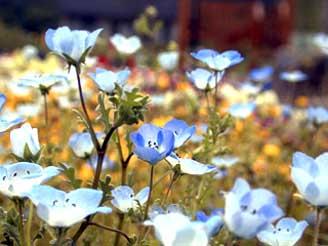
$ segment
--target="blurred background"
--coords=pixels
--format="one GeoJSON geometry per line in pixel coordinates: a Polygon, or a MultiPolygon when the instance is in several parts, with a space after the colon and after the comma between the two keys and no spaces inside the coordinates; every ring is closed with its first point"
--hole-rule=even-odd
{"type": "MultiPolygon", "coordinates": [[[[188,68],[187,52],[201,47],[214,48],[219,50],[232,49],[240,50],[247,57],[247,69],[268,64],[273,65],[277,71],[299,69],[308,75],[307,81],[297,86],[296,96],[305,94],[319,97],[326,92],[325,84],[327,67],[328,62],[325,54],[318,52],[312,41],[314,35],[319,32],[328,32],[328,1],[323,0],[168,0],[53,0],[0,0],[0,52],[11,52],[28,44],[36,45],[40,50],[40,57],[47,51],[43,41],[43,35],[47,28],[67,25],[72,28],[92,30],[101,27],[105,28],[102,37],[109,37],[115,33],[121,33],[125,35],[138,35],[142,40],[143,46],[152,49],[161,50],[166,49],[171,40],[180,52],[180,69],[188,68]]],[[[277,82],[274,87],[281,91],[280,95],[283,101],[289,99],[283,94],[287,90],[294,90],[295,86],[277,82]]],[[[110,52],[111,46],[106,42],[98,52],[102,54],[110,52]]]]}

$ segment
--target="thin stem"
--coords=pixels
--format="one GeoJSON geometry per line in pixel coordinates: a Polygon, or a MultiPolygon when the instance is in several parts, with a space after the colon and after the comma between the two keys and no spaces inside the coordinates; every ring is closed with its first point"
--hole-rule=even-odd
{"type": "Polygon", "coordinates": [[[33,219],[34,207],[32,202],[30,200],[29,205],[29,214],[27,223],[26,228],[26,238],[27,246],[30,246],[31,244],[31,231],[33,219]]]}
{"type": "Polygon", "coordinates": [[[171,170],[167,170],[161,177],[156,180],[156,182],[154,182],[153,186],[153,190],[167,175],[171,172],[173,171],[170,169],[171,170]]]}
{"type": "Polygon", "coordinates": [[[63,242],[65,239],[66,230],[63,228],[56,228],[56,239],[55,246],[62,246],[63,244],[63,242]]]}
{"type": "Polygon", "coordinates": [[[83,111],[87,122],[89,131],[94,145],[97,151],[98,150],[100,149],[100,145],[98,141],[89,116],[84,99],[81,82],[80,75],[80,68],[79,66],[75,66],[75,69],[78,83],[79,95],[83,111]]]}
{"type": "MultiPolygon", "coordinates": [[[[119,217],[118,230],[122,231],[124,224],[124,222],[125,214],[119,214],[119,217]]],[[[117,233],[115,237],[114,244],[112,245],[117,246],[119,245],[120,237],[119,238],[120,234],[117,233]]]]}
{"type": "Polygon", "coordinates": [[[144,220],[146,220],[148,215],[148,212],[151,200],[153,186],[154,170],[155,165],[151,165],[150,179],[149,182],[149,192],[148,199],[146,205],[144,217],[144,220]]]}
{"type": "Polygon", "coordinates": [[[163,206],[166,202],[169,196],[170,192],[172,189],[174,183],[177,179],[178,178],[174,176],[176,175],[174,174],[170,181],[168,188],[164,197],[161,203],[161,206],[163,206]]]}
{"type": "Polygon", "coordinates": [[[215,72],[215,83],[214,98],[214,108],[216,113],[217,96],[218,88],[218,83],[217,78],[218,80],[218,73],[220,72],[216,71],[215,72]]]}
{"type": "Polygon", "coordinates": [[[316,222],[314,230],[313,239],[313,244],[311,245],[315,246],[319,245],[318,244],[320,228],[321,220],[321,214],[323,210],[321,208],[317,207],[316,208],[316,222]]]}
{"type": "Polygon", "coordinates": [[[207,106],[207,111],[209,115],[210,113],[210,102],[209,95],[209,91],[206,90],[205,93],[206,102],[207,106]]]}
{"type": "Polygon", "coordinates": [[[122,236],[130,243],[131,243],[131,240],[129,236],[124,232],[120,230],[113,228],[103,225],[93,222],[89,222],[88,225],[95,226],[102,229],[109,231],[114,232],[122,236]]]}
{"type": "Polygon", "coordinates": [[[45,125],[47,131],[49,120],[48,109],[47,94],[45,93],[43,93],[44,105],[44,109],[45,125]]]}
{"type": "Polygon", "coordinates": [[[20,239],[20,242],[22,246],[25,246],[26,244],[24,229],[24,201],[17,198],[16,203],[19,215],[18,227],[20,239]]]}

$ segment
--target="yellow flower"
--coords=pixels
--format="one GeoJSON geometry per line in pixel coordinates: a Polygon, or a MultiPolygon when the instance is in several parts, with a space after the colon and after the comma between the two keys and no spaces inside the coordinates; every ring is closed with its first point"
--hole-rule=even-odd
{"type": "Polygon", "coordinates": [[[304,108],[308,106],[309,105],[309,101],[308,97],[304,96],[298,96],[295,100],[295,104],[299,107],[304,107],[304,108]]]}
{"type": "Polygon", "coordinates": [[[281,151],[280,147],[278,145],[272,144],[265,144],[262,150],[265,155],[269,157],[276,157],[280,155],[281,151]]]}

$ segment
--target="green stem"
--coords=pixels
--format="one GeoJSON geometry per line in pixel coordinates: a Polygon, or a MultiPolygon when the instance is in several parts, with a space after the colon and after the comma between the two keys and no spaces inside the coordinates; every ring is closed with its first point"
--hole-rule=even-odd
{"type": "Polygon", "coordinates": [[[315,209],[316,213],[316,222],[314,230],[313,239],[313,244],[311,245],[316,246],[320,244],[318,244],[320,228],[321,220],[321,214],[323,210],[319,207],[316,207],[315,209]]]}
{"type": "Polygon", "coordinates": [[[45,93],[43,95],[44,103],[44,107],[45,121],[45,125],[47,129],[48,127],[49,120],[48,109],[47,94],[45,93]]]}
{"type": "Polygon", "coordinates": [[[63,228],[58,228],[54,229],[56,230],[56,239],[55,246],[62,246],[65,239],[66,230],[63,228]]]}
{"type": "Polygon", "coordinates": [[[31,244],[31,232],[33,219],[34,207],[32,202],[30,200],[29,205],[29,214],[27,223],[26,228],[26,238],[27,246],[30,246],[31,244]]]}
{"type": "MultiPolygon", "coordinates": [[[[124,222],[125,214],[119,214],[119,218],[118,229],[120,231],[122,231],[124,224],[124,222]]],[[[118,232],[115,237],[114,244],[112,245],[117,246],[119,245],[120,238],[120,234],[118,232]]]]}
{"type": "Polygon", "coordinates": [[[218,87],[218,83],[217,78],[218,80],[218,73],[220,72],[216,71],[215,72],[215,83],[214,98],[214,109],[216,113],[217,106],[216,108],[217,102],[217,97],[218,87]]]}
{"type": "Polygon", "coordinates": [[[150,179],[149,182],[149,192],[148,199],[146,205],[144,216],[144,220],[146,220],[148,215],[148,212],[151,200],[152,193],[153,187],[154,170],[155,165],[151,165],[150,179]]]}
{"type": "Polygon", "coordinates": [[[169,183],[167,191],[161,203],[161,206],[165,205],[166,202],[169,196],[170,192],[172,189],[174,183],[179,177],[179,175],[176,176],[176,174],[174,174],[170,181],[170,183],[169,183]]]}
{"type": "Polygon", "coordinates": [[[16,202],[17,207],[19,215],[18,228],[19,232],[20,240],[21,245],[24,246],[26,245],[25,235],[24,228],[24,201],[20,199],[17,199],[16,202]]]}
{"type": "Polygon", "coordinates": [[[129,243],[133,243],[132,242],[129,236],[124,232],[120,230],[114,228],[108,227],[107,226],[92,222],[87,223],[92,226],[95,226],[102,229],[109,231],[114,232],[120,235],[121,236],[123,236],[129,243]]]}

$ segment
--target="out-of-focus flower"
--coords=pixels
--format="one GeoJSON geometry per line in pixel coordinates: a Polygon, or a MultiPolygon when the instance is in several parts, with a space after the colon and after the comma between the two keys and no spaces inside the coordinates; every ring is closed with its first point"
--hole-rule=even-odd
{"type": "Polygon", "coordinates": [[[238,103],[231,105],[229,109],[228,110],[229,114],[230,114],[234,117],[244,119],[250,116],[254,111],[256,107],[256,104],[252,102],[247,102],[249,103],[238,103]]]}
{"type": "Polygon", "coordinates": [[[320,106],[318,107],[309,107],[307,111],[307,117],[310,122],[317,124],[322,124],[328,122],[328,110],[325,108],[320,106]]]}
{"type": "Polygon", "coordinates": [[[121,34],[116,34],[110,38],[111,43],[113,44],[118,52],[123,54],[126,55],[130,55],[134,53],[141,48],[141,42],[139,38],[139,37],[136,36],[126,37],[121,34]]]}
{"type": "Polygon", "coordinates": [[[32,128],[30,124],[28,123],[24,123],[20,128],[14,129],[10,132],[10,138],[12,150],[13,154],[18,157],[22,159],[27,160],[34,159],[35,156],[39,155],[41,149],[38,136],[38,129],[36,128],[32,128]]]}
{"type": "Polygon", "coordinates": [[[278,157],[280,155],[281,151],[280,147],[278,145],[274,144],[272,144],[268,143],[263,146],[263,153],[268,156],[271,157],[278,157]]]}
{"type": "Polygon", "coordinates": [[[135,194],[132,188],[128,186],[118,186],[111,191],[113,198],[111,201],[112,204],[123,213],[128,213],[132,208],[132,210],[136,210],[141,206],[146,203],[149,193],[149,187],[144,188],[135,195],[135,194]]]}
{"type": "Polygon", "coordinates": [[[196,52],[192,52],[191,55],[196,59],[204,63],[209,67],[212,69],[219,71],[223,71],[228,68],[234,65],[238,64],[244,60],[244,59],[238,51],[232,50],[225,51],[221,53],[218,52],[214,50],[208,49],[203,49],[196,52]]]}
{"type": "Polygon", "coordinates": [[[219,233],[222,228],[224,224],[223,216],[224,212],[224,210],[222,209],[214,209],[209,216],[204,213],[203,211],[198,211],[196,214],[196,220],[205,223],[205,226],[207,234],[209,238],[213,237],[219,233]]]}
{"type": "Polygon", "coordinates": [[[70,28],[66,26],[63,27],[60,27],[56,29],[47,29],[45,36],[45,41],[48,48],[66,59],[68,63],[73,65],[78,64],[84,62],[86,56],[91,50],[95,44],[98,36],[103,29],[98,29],[90,33],[90,32],[82,30],[70,30],[70,28]]]}
{"type": "Polygon", "coordinates": [[[112,209],[108,207],[99,207],[103,197],[103,192],[98,190],[83,188],[77,189],[67,193],[49,186],[38,185],[33,187],[34,188],[26,194],[37,208],[37,213],[39,217],[49,225],[53,227],[69,227],[84,220],[88,216],[97,213],[111,213],[112,209]]]}
{"type": "Polygon", "coordinates": [[[306,96],[298,96],[295,100],[295,104],[296,106],[305,108],[306,107],[309,105],[309,98],[306,96]]]}
{"type": "Polygon", "coordinates": [[[134,145],[134,153],[141,159],[148,162],[153,165],[171,154],[174,148],[174,134],[170,130],[163,129],[151,124],[144,124],[136,131],[130,134],[130,137],[134,145]]]}
{"type": "Polygon", "coordinates": [[[224,73],[223,72],[219,73],[218,74],[216,79],[216,75],[212,72],[208,72],[210,71],[200,68],[198,68],[190,72],[187,72],[186,74],[189,79],[198,89],[203,90],[209,90],[214,88],[217,82],[218,84],[222,78],[224,73]]]}
{"type": "Polygon", "coordinates": [[[263,66],[265,67],[256,68],[252,69],[249,74],[249,78],[253,81],[262,83],[267,81],[270,80],[273,74],[274,70],[272,66],[263,66]]]}
{"type": "Polygon", "coordinates": [[[228,168],[238,163],[239,159],[238,157],[230,155],[222,155],[224,156],[219,156],[213,157],[211,163],[212,163],[217,166],[221,168],[228,168]]]}
{"type": "Polygon", "coordinates": [[[293,156],[291,172],[291,178],[298,190],[302,197],[311,204],[317,206],[328,206],[328,192],[327,188],[328,182],[327,178],[328,172],[328,154],[327,152],[320,155],[314,159],[301,152],[296,152],[293,156]]]}
{"type": "MultiPolygon", "coordinates": [[[[106,170],[108,169],[112,170],[114,167],[114,162],[111,160],[106,156],[105,156],[103,160],[102,166],[102,170],[106,170]]],[[[98,158],[97,154],[93,154],[88,160],[88,164],[95,170],[96,170],[98,158]]]]}
{"type": "Polygon", "coordinates": [[[231,191],[225,194],[225,210],[224,216],[225,222],[229,230],[239,237],[249,239],[254,237],[263,229],[271,223],[283,215],[283,211],[278,206],[276,197],[271,191],[261,188],[255,189],[251,189],[248,183],[244,179],[238,178],[235,182],[234,186],[231,191]]]}
{"type": "Polygon", "coordinates": [[[122,88],[123,88],[130,74],[131,73],[129,69],[125,69],[120,71],[114,72],[105,69],[99,68],[97,68],[95,73],[90,73],[89,75],[98,87],[101,90],[107,93],[112,94],[114,90],[116,85],[121,87],[122,88]]]}
{"type": "Polygon", "coordinates": [[[151,219],[144,222],[145,226],[153,226],[155,230],[155,235],[158,240],[165,246],[179,246],[183,245],[194,246],[207,246],[209,240],[207,234],[205,223],[195,221],[191,221],[191,219],[180,212],[172,210],[174,211],[166,213],[161,212],[155,213],[150,217],[151,219]]]}
{"type": "Polygon", "coordinates": [[[180,158],[176,156],[172,157],[173,156],[170,156],[166,158],[166,159],[170,165],[174,168],[177,165],[179,165],[181,174],[198,175],[202,175],[213,172],[217,170],[216,166],[207,164],[203,164],[197,161],[191,159],[185,158],[180,158]]]}
{"type": "Polygon", "coordinates": [[[308,224],[306,221],[302,221],[298,222],[293,218],[281,218],[274,227],[272,224],[257,234],[257,237],[261,242],[271,246],[294,246],[301,237],[308,224]]]}
{"type": "MultiPolygon", "coordinates": [[[[24,121],[22,118],[18,117],[19,118],[6,117],[2,116],[1,118],[0,116],[0,134],[19,124],[23,122],[24,121]]],[[[5,95],[0,93],[0,111],[2,110],[4,105],[6,101],[6,97],[5,95]]]]}
{"type": "MultiPolygon", "coordinates": [[[[69,145],[73,151],[76,156],[80,158],[86,159],[91,156],[92,153],[94,149],[94,144],[93,144],[91,136],[89,132],[84,132],[80,133],[76,133],[72,134],[69,140],[69,145]]],[[[97,138],[101,140],[103,137],[104,139],[104,133],[97,133],[97,138]]]]}
{"type": "Polygon", "coordinates": [[[160,66],[164,69],[170,71],[175,69],[178,64],[179,57],[179,53],[176,51],[167,51],[169,52],[163,52],[161,53],[157,56],[157,60],[160,66]]]}
{"type": "Polygon", "coordinates": [[[58,175],[61,171],[61,169],[53,166],[51,166],[44,168],[37,164],[26,162],[19,162],[14,164],[4,165],[0,167],[0,175],[1,179],[0,186],[0,192],[9,197],[19,197],[21,198],[26,197],[26,192],[28,192],[34,185],[38,185],[45,182],[49,180],[53,177],[58,175]]]}
{"type": "Polygon", "coordinates": [[[282,72],[280,75],[280,79],[288,82],[295,83],[302,82],[308,79],[308,76],[306,74],[299,70],[295,70],[295,71],[282,72]]]}
{"type": "Polygon", "coordinates": [[[324,33],[319,33],[315,35],[313,39],[315,45],[317,45],[321,50],[324,54],[328,54],[328,35],[324,33]]]}
{"type": "Polygon", "coordinates": [[[18,85],[24,87],[30,87],[38,89],[43,93],[48,93],[48,92],[52,86],[58,85],[64,82],[67,83],[68,81],[67,77],[66,77],[62,75],[58,75],[38,74],[31,74],[19,79],[17,82],[18,85]]]}
{"type": "Polygon", "coordinates": [[[261,86],[250,82],[246,82],[242,84],[241,83],[240,89],[248,94],[254,95],[258,94],[261,90],[261,86]]]}
{"type": "Polygon", "coordinates": [[[174,148],[178,148],[182,146],[188,139],[190,139],[196,130],[195,125],[189,126],[185,121],[176,119],[173,119],[171,120],[165,124],[163,128],[171,131],[174,135],[175,142],[174,147],[174,148]]]}
{"type": "Polygon", "coordinates": [[[27,59],[31,59],[37,57],[38,55],[38,50],[35,46],[28,44],[29,45],[25,45],[22,49],[22,52],[23,56],[27,59]]]}

